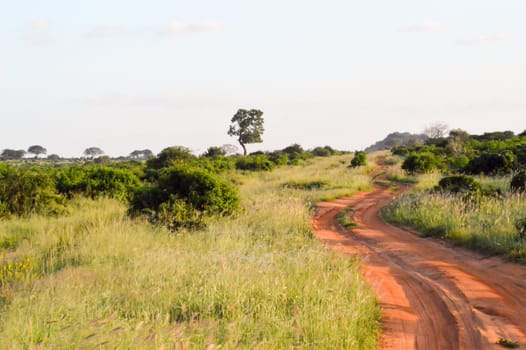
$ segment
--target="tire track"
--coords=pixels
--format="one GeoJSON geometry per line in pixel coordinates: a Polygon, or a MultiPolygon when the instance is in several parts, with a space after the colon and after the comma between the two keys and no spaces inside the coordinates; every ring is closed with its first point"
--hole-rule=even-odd
{"type": "Polygon", "coordinates": [[[374,191],[327,203],[319,203],[317,212],[312,221],[316,236],[332,248],[347,254],[359,253],[363,258],[362,271],[365,278],[372,287],[382,307],[382,321],[383,331],[381,349],[503,349],[495,343],[501,338],[518,342],[522,347],[526,345],[526,267],[505,262],[499,258],[486,258],[465,249],[451,247],[439,240],[418,237],[414,232],[389,225],[380,218],[380,209],[394,199],[393,193],[383,187],[374,191]],[[348,232],[337,224],[337,215],[348,206],[353,208],[353,219],[359,227],[348,232]]]}

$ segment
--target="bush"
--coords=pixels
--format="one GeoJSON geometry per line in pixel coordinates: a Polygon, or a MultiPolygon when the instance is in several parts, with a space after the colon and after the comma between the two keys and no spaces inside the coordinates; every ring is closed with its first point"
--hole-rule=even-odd
{"type": "Polygon", "coordinates": [[[465,168],[469,163],[469,158],[465,156],[459,156],[455,157],[452,157],[447,160],[449,168],[454,171],[459,171],[465,168]]]}
{"type": "Polygon", "coordinates": [[[516,157],[512,152],[507,151],[500,153],[483,153],[478,156],[470,161],[464,170],[466,173],[475,175],[482,174],[490,175],[503,174],[510,173],[514,169],[516,157]]]}
{"type": "Polygon", "coordinates": [[[304,160],[308,159],[312,157],[312,154],[304,150],[301,145],[297,144],[293,144],[281,150],[281,153],[287,154],[288,156],[288,164],[291,165],[298,165],[304,160]]]}
{"type": "Polygon", "coordinates": [[[12,167],[4,167],[0,172],[0,217],[7,217],[11,215],[24,216],[32,214],[57,214],[65,211],[65,199],[57,193],[55,184],[48,170],[33,168],[23,170],[12,167]]]}
{"type": "Polygon", "coordinates": [[[318,147],[314,148],[311,152],[314,156],[321,157],[327,157],[332,155],[335,154],[335,150],[331,148],[333,147],[327,146],[323,146],[325,147],[318,147]]]}
{"type": "Polygon", "coordinates": [[[166,225],[173,230],[182,227],[195,227],[201,225],[203,218],[213,216],[224,216],[233,214],[239,208],[240,198],[236,188],[203,169],[185,166],[178,166],[161,170],[156,182],[142,187],[135,191],[130,201],[129,213],[133,215],[144,214],[153,222],[159,222],[166,225]]]}
{"type": "Polygon", "coordinates": [[[57,184],[57,188],[60,193],[70,198],[74,195],[80,194],[92,198],[97,198],[103,196],[114,198],[125,201],[128,200],[131,194],[140,184],[139,178],[130,170],[105,167],[71,167],[58,170],[55,176],[57,184]]]}
{"type": "Polygon", "coordinates": [[[413,153],[408,156],[404,161],[402,165],[402,169],[411,174],[420,173],[428,173],[441,168],[441,162],[433,153],[429,152],[423,152],[421,153],[413,153]]]}
{"type": "Polygon", "coordinates": [[[240,170],[261,171],[268,171],[272,170],[274,165],[266,155],[252,155],[241,158],[239,158],[236,163],[236,168],[240,170]]]}
{"type": "Polygon", "coordinates": [[[526,171],[523,170],[514,175],[511,181],[510,188],[512,192],[520,193],[524,193],[526,190],[526,171]]]}
{"type": "Polygon", "coordinates": [[[481,185],[473,178],[469,176],[461,175],[451,176],[442,178],[439,182],[437,189],[441,191],[455,193],[470,193],[479,192],[481,189],[481,185]]]}
{"type": "Polygon", "coordinates": [[[177,164],[181,164],[196,159],[196,157],[192,154],[188,148],[180,146],[174,146],[163,149],[155,158],[147,159],[147,167],[153,169],[159,169],[169,167],[177,164]]]}
{"type": "Polygon", "coordinates": [[[289,155],[280,151],[276,151],[274,152],[270,152],[268,156],[271,161],[276,165],[278,166],[287,165],[289,162],[289,155]]]}
{"type": "Polygon", "coordinates": [[[367,163],[366,153],[362,151],[356,151],[352,160],[351,161],[351,167],[354,167],[365,166],[367,163]]]}

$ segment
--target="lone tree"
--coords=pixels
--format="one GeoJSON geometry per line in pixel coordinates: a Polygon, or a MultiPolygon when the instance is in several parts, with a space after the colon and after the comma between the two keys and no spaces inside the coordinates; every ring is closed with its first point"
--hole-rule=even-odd
{"type": "Polygon", "coordinates": [[[35,158],[39,158],[37,157],[41,154],[45,155],[46,153],[47,155],[47,149],[39,145],[34,145],[29,147],[27,152],[35,155],[35,158]]]}
{"type": "Polygon", "coordinates": [[[254,109],[249,110],[239,109],[238,111],[231,120],[232,123],[228,131],[228,135],[238,137],[238,141],[243,148],[244,156],[248,155],[247,154],[246,144],[257,143],[263,142],[262,137],[264,130],[263,123],[264,125],[263,115],[262,111],[254,109]]]}
{"type": "Polygon", "coordinates": [[[436,139],[443,138],[446,134],[448,127],[445,123],[439,122],[437,122],[429,126],[424,130],[424,134],[430,138],[431,139],[436,139]]]}
{"type": "Polygon", "coordinates": [[[104,154],[104,151],[101,149],[97,147],[89,147],[82,153],[86,156],[92,158],[99,156],[104,154]]]}

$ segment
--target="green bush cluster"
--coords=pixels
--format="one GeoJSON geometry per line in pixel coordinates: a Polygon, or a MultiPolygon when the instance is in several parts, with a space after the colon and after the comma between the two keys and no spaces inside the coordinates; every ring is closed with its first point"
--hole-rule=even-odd
{"type": "Polygon", "coordinates": [[[437,189],[443,192],[457,193],[466,194],[480,192],[481,190],[481,185],[472,177],[464,175],[456,175],[442,178],[439,182],[437,189]]]}
{"type": "Polygon", "coordinates": [[[128,170],[105,167],[84,167],[76,166],[74,167],[62,168],[56,171],[55,177],[58,192],[69,198],[75,195],[83,195],[92,198],[96,198],[104,196],[126,201],[134,190],[140,185],[140,180],[135,174],[128,170]]]}
{"type": "Polygon", "coordinates": [[[428,173],[441,168],[442,166],[440,159],[430,152],[424,152],[418,153],[414,152],[409,155],[404,161],[402,165],[402,169],[411,174],[417,174],[428,173]]]}
{"type": "Polygon", "coordinates": [[[523,170],[514,175],[511,181],[510,188],[512,192],[520,193],[524,193],[526,190],[526,171],[523,170]]]}
{"type": "Polygon", "coordinates": [[[356,151],[352,160],[351,161],[351,167],[355,167],[364,166],[367,164],[367,157],[365,152],[363,151],[356,151]]]}
{"type": "Polygon", "coordinates": [[[153,178],[151,182],[136,190],[130,200],[129,212],[132,216],[145,215],[149,218],[151,222],[163,224],[173,230],[183,227],[191,228],[201,226],[207,217],[232,215],[238,208],[240,202],[239,193],[235,187],[206,170],[198,167],[180,166],[175,166],[159,170],[157,178],[153,178]]]}
{"type": "Polygon", "coordinates": [[[0,164],[0,217],[19,216],[27,216],[33,214],[54,215],[66,212],[67,200],[76,195],[81,195],[93,198],[104,196],[126,201],[130,195],[140,184],[139,178],[131,170],[97,166],[79,166],[59,168],[49,168],[35,165],[30,167],[17,167],[0,164]]]}
{"type": "Polygon", "coordinates": [[[274,164],[266,155],[260,154],[262,155],[250,155],[245,157],[239,158],[236,162],[236,168],[240,170],[261,171],[269,171],[274,168],[274,164]]]}
{"type": "Polygon", "coordinates": [[[510,131],[486,133],[482,135],[471,135],[461,130],[453,130],[448,137],[427,140],[425,145],[406,146],[393,148],[392,153],[406,158],[405,167],[409,173],[423,173],[436,170],[448,172],[457,172],[474,175],[484,174],[492,176],[496,175],[509,174],[516,170],[526,168],[526,138],[524,134],[515,135],[510,131]]]}
{"type": "Polygon", "coordinates": [[[50,172],[45,169],[38,168],[22,169],[4,165],[0,170],[0,217],[8,217],[12,215],[25,216],[36,213],[49,214],[57,214],[65,211],[65,199],[57,192],[56,187],[50,172]]]}

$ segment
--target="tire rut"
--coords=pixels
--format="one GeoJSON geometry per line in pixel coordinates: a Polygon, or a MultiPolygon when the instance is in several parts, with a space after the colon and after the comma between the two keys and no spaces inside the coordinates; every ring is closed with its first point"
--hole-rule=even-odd
{"type": "Polygon", "coordinates": [[[393,200],[394,195],[384,187],[374,191],[327,203],[319,203],[317,212],[312,221],[316,236],[332,248],[347,254],[359,254],[363,257],[362,272],[366,280],[372,287],[381,305],[383,334],[381,342],[381,349],[502,349],[495,343],[501,338],[518,342],[522,346],[526,345],[526,323],[523,318],[526,313],[526,267],[505,262],[498,258],[483,258],[478,254],[459,248],[452,247],[438,240],[418,237],[414,232],[387,224],[380,217],[380,209],[393,200]],[[359,227],[348,231],[337,224],[337,215],[348,206],[353,208],[352,217],[359,227]]]}

